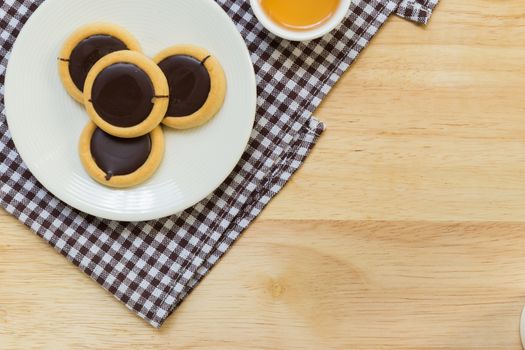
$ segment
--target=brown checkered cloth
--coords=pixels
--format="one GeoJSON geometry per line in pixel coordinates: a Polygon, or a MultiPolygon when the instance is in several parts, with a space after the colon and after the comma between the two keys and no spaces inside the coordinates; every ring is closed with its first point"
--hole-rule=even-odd
{"type": "Polygon", "coordinates": [[[354,0],[345,22],[329,35],[308,43],[291,43],[269,34],[256,20],[247,0],[216,0],[232,19],[246,41],[256,71],[258,87],[258,107],[255,125],[248,147],[237,167],[225,182],[211,195],[195,206],[177,215],[155,221],[131,223],[109,221],[90,216],[66,205],[46,190],[30,173],[15,149],[5,120],[3,94],[5,73],[10,51],[23,25],[44,0],[2,0],[0,8],[0,203],[4,208],[50,244],[69,260],[153,326],[159,327],[231,246],[243,231],[281,189],[300,166],[324,129],[324,125],[311,116],[313,112],[341,75],[355,59],[390,15],[395,12],[404,17],[419,23],[426,23],[438,0],[354,0]]]}

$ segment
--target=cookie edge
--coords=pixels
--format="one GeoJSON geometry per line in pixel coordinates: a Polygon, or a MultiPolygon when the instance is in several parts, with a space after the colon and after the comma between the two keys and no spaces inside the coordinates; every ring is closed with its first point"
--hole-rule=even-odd
{"type": "Polygon", "coordinates": [[[71,78],[69,71],[69,61],[63,61],[69,59],[74,48],[83,40],[91,36],[99,34],[106,35],[110,35],[122,41],[131,51],[142,52],[141,46],[137,39],[127,30],[124,28],[114,24],[102,22],[98,22],[85,25],[75,30],[65,41],[59,53],[58,64],[59,75],[66,90],[71,97],[81,104],[84,104],[83,92],[78,89],[71,78]]]}
{"type": "Polygon", "coordinates": [[[149,156],[145,163],[133,173],[126,175],[121,175],[113,176],[110,180],[106,180],[106,173],[99,168],[94,159],[91,153],[91,139],[93,134],[97,127],[93,122],[89,122],[82,132],[79,143],[79,153],[80,159],[87,173],[97,182],[108,187],[117,188],[129,188],[140,184],[146,181],[153,176],[158,169],[164,157],[165,147],[164,135],[161,127],[158,126],[150,132],[151,141],[151,151],[149,156]]]}
{"type": "Polygon", "coordinates": [[[165,49],[156,55],[153,59],[156,64],[160,64],[163,60],[171,56],[178,55],[186,55],[191,56],[201,61],[208,57],[204,63],[210,77],[211,86],[208,98],[202,107],[192,114],[187,116],[181,117],[165,116],[162,122],[165,125],[172,128],[182,130],[193,128],[203,125],[212,119],[220,110],[223,106],[227,90],[227,85],[225,73],[221,64],[217,58],[204,48],[189,44],[180,44],[165,49]]]}

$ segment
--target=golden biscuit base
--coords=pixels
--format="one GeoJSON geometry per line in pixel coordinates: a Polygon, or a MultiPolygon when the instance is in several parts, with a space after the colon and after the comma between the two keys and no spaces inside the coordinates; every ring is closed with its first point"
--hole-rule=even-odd
{"type": "Polygon", "coordinates": [[[117,25],[106,23],[93,23],[79,28],[66,40],[59,54],[58,65],[59,74],[66,91],[78,102],[82,104],[84,103],[83,92],[78,89],[70,76],[69,67],[69,59],[73,51],[80,42],[89,37],[96,35],[109,35],[120,40],[132,51],[142,52],[141,46],[131,33],[117,25]]]}
{"type": "Polygon", "coordinates": [[[90,71],[86,79],[84,90],[84,103],[88,114],[92,121],[100,128],[107,133],[114,136],[124,138],[132,138],[141,136],[150,132],[160,124],[164,117],[168,108],[169,102],[168,96],[169,92],[168,82],[164,74],[157,64],[143,54],[132,51],[119,51],[110,54],[104,57],[96,63],[90,71]],[[102,118],[97,112],[91,102],[92,96],[92,90],[95,80],[102,70],[116,63],[128,63],[136,65],[148,75],[152,83],[154,92],[154,96],[152,96],[153,107],[150,115],[145,120],[138,124],[130,127],[120,127],[109,123],[102,118]]]}
{"type": "Polygon", "coordinates": [[[154,61],[158,64],[168,57],[179,55],[184,55],[191,56],[203,63],[209,73],[210,79],[210,90],[208,98],[202,107],[191,115],[180,117],[166,115],[162,122],[167,126],[176,129],[188,129],[200,126],[204,124],[214,117],[221,108],[224,102],[226,91],[226,79],[224,71],[219,61],[206,50],[196,46],[185,44],[173,46],[162,51],[154,57],[154,61]]]}
{"type": "Polygon", "coordinates": [[[143,165],[133,173],[125,175],[116,175],[107,180],[105,172],[98,167],[91,153],[91,139],[97,127],[90,121],[81,134],[79,145],[79,153],[81,161],[88,174],[95,180],[103,185],[115,188],[125,188],[135,186],[149,179],[156,171],[160,165],[163,158],[165,145],[163,132],[160,126],[155,128],[150,134],[151,142],[151,151],[149,157],[143,165]]]}

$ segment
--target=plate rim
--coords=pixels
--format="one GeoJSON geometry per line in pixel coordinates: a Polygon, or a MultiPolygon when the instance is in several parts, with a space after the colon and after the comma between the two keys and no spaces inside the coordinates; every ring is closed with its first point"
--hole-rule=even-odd
{"type": "Polygon", "coordinates": [[[233,21],[217,2],[213,0],[199,0],[212,8],[215,13],[222,17],[235,35],[236,39],[241,43],[242,51],[239,53],[251,68],[249,76],[246,77],[248,85],[252,90],[250,105],[250,123],[251,127],[247,130],[242,143],[243,147],[239,147],[239,151],[235,158],[236,160],[228,169],[225,176],[212,186],[209,186],[214,188],[201,198],[190,201],[176,209],[172,208],[163,210],[158,209],[153,212],[145,211],[133,213],[133,218],[129,218],[131,214],[120,211],[108,211],[92,206],[84,205],[84,202],[74,200],[73,195],[66,199],[62,194],[59,189],[42,181],[45,177],[32,164],[28,164],[25,160],[23,147],[20,149],[17,145],[21,144],[21,138],[11,132],[9,125],[10,115],[8,87],[10,81],[14,78],[10,68],[20,46],[19,44],[26,34],[32,22],[43,12],[46,7],[55,2],[59,2],[62,0],[47,0],[36,9],[23,26],[12,47],[9,58],[5,74],[4,93],[4,102],[6,123],[17,152],[28,169],[41,185],[55,197],[66,204],[82,212],[102,219],[126,222],[135,222],[155,220],[177,214],[195,205],[204,199],[212,193],[227,179],[238,164],[247,148],[254,126],[257,108],[257,86],[255,70],[251,59],[251,55],[241,34],[238,30],[233,21]]]}

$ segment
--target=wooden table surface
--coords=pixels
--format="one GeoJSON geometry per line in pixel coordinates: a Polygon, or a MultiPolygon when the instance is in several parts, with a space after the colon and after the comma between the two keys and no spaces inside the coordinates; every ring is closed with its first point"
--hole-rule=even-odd
{"type": "Polygon", "coordinates": [[[392,17],[359,59],[331,93],[316,114],[329,126],[310,158],[230,252],[160,330],[152,329],[10,216],[0,213],[0,349],[380,349],[519,349],[519,314],[525,303],[525,1],[443,0],[426,29],[392,17]]]}

